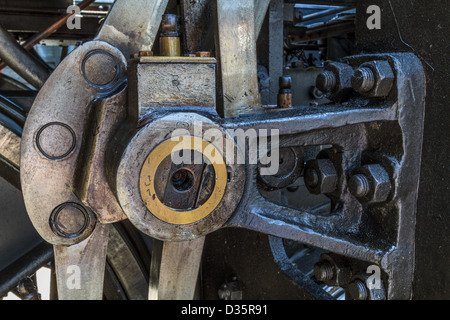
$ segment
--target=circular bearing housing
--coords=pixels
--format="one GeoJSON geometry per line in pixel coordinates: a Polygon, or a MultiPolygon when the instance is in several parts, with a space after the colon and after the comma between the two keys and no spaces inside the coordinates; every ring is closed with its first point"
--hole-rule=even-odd
{"type": "MultiPolygon", "coordinates": [[[[144,233],[159,240],[168,241],[182,241],[194,239],[207,234],[220,228],[230,217],[236,208],[240,200],[244,189],[245,179],[244,166],[225,162],[227,158],[226,152],[240,152],[233,140],[225,130],[211,120],[198,114],[192,113],[174,113],[150,122],[139,130],[130,141],[121,158],[116,177],[117,195],[120,203],[125,213],[133,224],[144,233]],[[193,208],[175,208],[168,205],[157,191],[157,179],[161,178],[158,173],[163,161],[173,153],[181,150],[201,153],[212,167],[214,174],[214,178],[209,196],[201,205],[193,208]],[[215,133],[212,138],[211,132],[215,133]]],[[[171,183],[170,176],[160,183],[171,183]]]]}

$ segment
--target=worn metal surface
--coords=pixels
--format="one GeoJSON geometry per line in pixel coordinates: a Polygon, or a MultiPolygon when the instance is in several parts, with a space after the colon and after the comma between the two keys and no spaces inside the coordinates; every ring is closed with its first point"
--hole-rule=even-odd
{"type": "Polygon", "coordinates": [[[256,38],[257,38],[260,32],[265,18],[270,4],[272,2],[269,0],[254,0],[254,18],[255,34],[256,38]]]}
{"type": "Polygon", "coordinates": [[[106,161],[106,149],[115,132],[126,117],[126,106],[127,92],[126,87],[121,87],[118,92],[107,98],[95,100],[90,106],[88,111],[86,127],[83,136],[83,143],[80,153],[80,158],[78,162],[76,172],[80,172],[74,178],[74,193],[87,205],[94,211],[100,223],[110,223],[126,219],[125,215],[109,185],[106,175],[105,165],[106,161]]]}
{"type": "Polygon", "coordinates": [[[158,262],[159,266],[152,266],[152,269],[158,274],[156,278],[151,278],[149,293],[149,300],[193,300],[200,268],[205,237],[200,237],[194,240],[178,242],[166,242],[160,247],[161,253],[156,253],[160,261],[152,260],[152,264],[158,262]]]}
{"type": "Polygon", "coordinates": [[[157,33],[160,26],[162,16],[167,6],[168,0],[147,1],[148,0],[130,0],[126,1],[116,1],[113,6],[95,40],[101,40],[107,42],[116,47],[120,50],[127,59],[131,54],[136,53],[141,50],[151,51],[157,33]]]}
{"type": "Polygon", "coordinates": [[[103,286],[108,238],[110,225],[104,225],[98,224],[93,232],[88,238],[81,242],[71,246],[54,245],[54,251],[56,270],[56,276],[59,300],[101,300],[103,296],[103,286]]]}
{"type": "Polygon", "coordinates": [[[219,60],[219,77],[218,90],[217,109],[219,114],[227,118],[231,118],[241,114],[254,112],[260,105],[260,101],[257,77],[256,44],[254,6],[254,0],[249,0],[234,2],[223,0],[217,0],[218,47],[216,47],[219,60]]]}
{"type": "Polygon", "coordinates": [[[105,90],[111,90],[120,83],[125,65],[124,58],[118,50],[103,42],[94,41],[81,46],[71,54],[71,59],[65,59],[54,72],[39,93],[28,116],[24,129],[21,151],[20,167],[21,171],[21,184],[27,210],[35,227],[43,238],[54,244],[69,245],[82,240],[90,234],[85,232],[78,237],[70,238],[61,237],[52,232],[49,222],[49,218],[54,209],[60,205],[68,202],[81,203],[80,199],[74,194],[73,188],[81,152],[83,141],[83,133],[87,125],[85,121],[90,102],[99,95],[105,94],[105,90]],[[94,53],[105,52],[104,57],[113,57],[117,66],[116,75],[111,82],[101,86],[93,85],[85,79],[81,66],[86,57],[90,57],[94,53]],[[38,134],[49,128],[60,128],[69,134],[62,136],[49,134],[45,139],[45,144],[49,149],[38,148],[43,145],[38,134]],[[64,95],[53,95],[56,86],[64,90],[64,95]],[[49,157],[46,151],[50,150],[55,157],[49,157]]]}
{"type": "MultiPolygon", "coordinates": [[[[188,247],[204,235],[225,226],[246,228],[305,243],[360,262],[354,263],[355,281],[345,289],[357,298],[395,299],[411,297],[414,265],[415,215],[419,176],[425,91],[424,75],[421,63],[416,55],[404,53],[351,56],[327,65],[327,70],[333,74],[333,81],[324,80],[334,104],[293,107],[288,109],[269,108],[256,114],[259,104],[257,96],[253,94],[256,71],[254,5],[253,0],[234,3],[219,0],[217,4],[219,75],[218,110],[225,119],[218,118],[211,108],[198,108],[201,95],[194,97],[193,102],[177,105],[178,97],[151,108],[141,108],[140,101],[129,99],[130,118],[111,140],[111,134],[123,115],[105,123],[105,135],[91,138],[97,123],[68,124],[60,119],[48,118],[31,130],[26,131],[27,139],[35,142],[26,147],[37,155],[25,175],[37,178],[34,162],[50,161],[54,173],[59,161],[78,160],[77,166],[66,173],[67,177],[78,172],[84,163],[92,163],[93,172],[88,172],[87,186],[92,185],[94,171],[103,162],[107,163],[106,174],[100,177],[114,187],[121,206],[131,221],[139,230],[158,239],[173,241],[197,239],[193,242],[165,243],[161,252],[157,275],[150,275],[160,292],[152,297],[192,297],[195,286],[193,277],[188,278],[191,284],[181,284],[180,289],[189,288],[189,294],[173,289],[165,277],[173,277],[181,262],[180,254],[196,254],[185,271],[195,275],[201,251],[188,247]],[[176,183],[167,175],[157,173],[157,168],[141,177],[141,170],[152,154],[164,146],[172,131],[183,127],[186,135],[200,138],[208,128],[219,129],[221,137],[228,137],[233,129],[279,129],[281,147],[286,149],[332,145],[317,155],[316,163],[326,161],[335,169],[324,178],[320,173],[325,170],[317,165],[314,172],[305,173],[306,184],[320,186],[318,193],[325,193],[331,202],[331,211],[325,214],[316,208],[298,209],[267,201],[258,188],[258,165],[232,166],[228,172],[231,176],[223,196],[216,208],[203,207],[205,215],[186,224],[158,217],[146,203],[157,194],[164,206],[177,209],[180,215],[189,214],[194,196],[173,201],[177,191],[150,190],[149,198],[142,197],[146,176],[175,187],[191,181],[177,177],[176,183]],[[352,93],[349,76],[359,67],[380,63],[394,70],[387,77],[380,76],[357,87],[364,87],[361,94],[352,93]],[[376,187],[366,191],[363,179],[356,188],[350,180],[357,167],[383,167],[381,185],[391,185],[379,195],[376,187]],[[379,292],[364,291],[357,281],[363,281],[362,266],[376,263],[383,271],[383,289],[379,292]],[[95,164],[96,151],[91,151],[96,144],[106,145],[110,139],[111,145],[97,152],[108,153],[95,164]],[[65,133],[62,146],[52,142],[55,131],[46,132],[48,128],[65,133]],[[380,93],[367,94],[377,81],[385,83],[380,93]],[[361,194],[366,195],[373,191],[375,196],[367,201],[361,201],[361,194]],[[202,121],[205,127],[196,132],[195,121],[202,121]],[[332,180],[324,189],[320,182],[321,177],[325,180],[332,180]],[[79,143],[89,141],[81,150],[79,143]],[[385,99],[372,99],[381,94],[385,99]]],[[[98,108],[91,114],[86,111],[88,101],[114,87],[123,69],[123,58],[110,48],[107,55],[95,53],[102,63],[80,63],[85,86],[77,87],[89,92],[76,110],[66,106],[57,110],[78,113],[70,119],[84,119],[86,115],[104,122],[106,109],[98,108]]],[[[142,57],[130,64],[131,86],[144,93],[155,80],[138,76],[140,67],[158,61],[160,68],[175,65],[173,61],[142,57]]],[[[73,180],[67,179],[54,187],[64,190],[58,197],[62,200],[43,209],[57,208],[68,201],[85,200],[88,190],[82,178],[74,189],[75,195],[71,195],[73,180]]],[[[155,93],[180,84],[179,79],[172,78],[165,86],[159,85],[155,93]]],[[[198,177],[201,170],[196,167],[186,167],[184,173],[198,177]]],[[[54,209],[41,212],[40,228],[46,232],[43,222],[54,209]]],[[[28,201],[40,193],[28,186],[28,201]]],[[[181,168],[162,165],[161,170],[168,169],[172,174],[181,168]]],[[[170,153],[160,153],[159,164],[164,162],[170,153]]],[[[299,275],[283,263],[283,270],[299,275]]],[[[305,276],[303,284],[315,290],[305,276]]],[[[63,240],[45,236],[59,245],[63,240]]],[[[123,95],[113,110],[125,102],[123,95]]],[[[36,202],[35,211],[44,205],[36,202]]],[[[76,227],[69,235],[80,233],[76,227]]],[[[101,43],[102,50],[109,47],[101,43]]],[[[121,47],[123,53],[130,49],[121,47]]],[[[160,10],[157,2],[155,11],[160,10]]]]}
{"type": "Polygon", "coordinates": [[[180,106],[191,106],[214,107],[216,100],[216,67],[214,58],[202,57],[184,57],[167,59],[158,57],[146,57],[140,59],[138,64],[135,60],[129,66],[130,77],[131,103],[137,105],[137,109],[141,115],[146,112],[148,108],[167,106],[175,107],[180,106]]]}
{"type": "Polygon", "coordinates": [[[139,263],[141,257],[135,257],[137,253],[133,251],[133,246],[130,246],[130,239],[123,235],[122,227],[116,224],[110,227],[106,256],[106,260],[113,270],[115,275],[123,288],[127,298],[131,300],[146,300],[148,292],[148,284],[147,271],[142,269],[142,267],[139,263]]]}
{"type": "Polygon", "coordinates": [[[1,25],[0,27],[0,58],[12,69],[24,79],[37,89],[41,88],[49,76],[50,74],[49,70],[38,60],[25,50],[1,25]]]}
{"type": "Polygon", "coordinates": [[[182,37],[182,45],[186,54],[194,54],[199,51],[211,51],[214,47],[214,29],[209,26],[213,21],[213,10],[214,2],[206,0],[192,1],[186,0],[181,1],[182,15],[181,23],[182,37]]]}

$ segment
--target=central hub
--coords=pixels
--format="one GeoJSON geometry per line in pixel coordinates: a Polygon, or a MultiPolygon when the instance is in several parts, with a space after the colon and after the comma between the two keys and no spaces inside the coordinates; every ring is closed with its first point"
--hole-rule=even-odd
{"type": "Polygon", "coordinates": [[[221,126],[205,116],[190,112],[174,112],[148,123],[140,128],[131,139],[123,153],[117,172],[116,181],[117,194],[120,204],[130,221],[145,234],[164,241],[180,241],[193,239],[207,234],[223,226],[231,216],[240,202],[245,184],[245,165],[225,161],[240,152],[233,139],[221,126]]]}
{"type": "Polygon", "coordinates": [[[161,201],[165,205],[173,209],[190,210],[197,208],[204,204],[211,194],[215,184],[215,172],[213,167],[209,160],[203,157],[201,153],[191,150],[182,150],[178,151],[183,159],[188,154],[188,161],[177,164],[173,163],[174,154],[167,156],[160,164],[156,172],[156,195],[161,201]]]}

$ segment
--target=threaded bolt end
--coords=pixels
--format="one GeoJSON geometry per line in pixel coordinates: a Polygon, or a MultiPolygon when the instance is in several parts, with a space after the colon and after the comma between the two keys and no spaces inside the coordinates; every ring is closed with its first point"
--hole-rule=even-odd
{"type": "Polygon", "coordinates": [[[357,174],[353,176],[352,176],[350,180],[349,181],[349,185],[348,185],[350,193],[356,197],[360,198],[365,196],[369,193],[370,189],[370,184],[368,179],[365,175],[361,174],[357,174]]]}
{"type": "Polygon", "coordinates": [[[332,279],[334,275],[334,271],[333,267],[330,262],[326,261],[322,261],[317,263],[316,263],[314,267],[314,274],[317,280],[324,282],[328,281],[332,279]]]}
{"type": "Polygon", "coordinates": [[[352,86],[355,91],[362,93],[367,92],[371,90],[374,86],[375,84],[375,77],[373,72],[370,68],[366,67],[362,67],[355,70],[355,71],[352,76],[351,81],[352,86]]]}
{"type": "Polygon", "coordinates": [[[317,76],[316,81],[316,88],[323,92],[327,92],[331,91],[335,88],[336,84],[336,77],[333,72],[329,71],[323,71],[317,76]]]}
{"type": "Polygon", "coordinates": [[[354,281],[349,285],[349,293],[351,298],[355,300],[367,300],[368,296],[368,292],[366,287],[363,281],[362,281],[358,279],[354,281]]]}

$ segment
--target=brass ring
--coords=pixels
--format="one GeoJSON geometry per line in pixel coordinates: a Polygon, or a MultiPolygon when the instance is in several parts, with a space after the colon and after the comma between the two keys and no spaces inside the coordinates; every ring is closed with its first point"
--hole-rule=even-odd
{"type": "Polygon", "coordinates": [[[141,197],[146,207],[152,215],[165,222],[177,225],[185,225],[194,223],[201,220],[207,216],[218,206],[224,195],[227,183],[227,168],[220,151],[213,145],[209,142],[201,138],[193,136],[177,136],[165,141],[160,144],[153,149],[145,160],[140,173],[139,182],[139,186],[141,197]],[[206,202],[199,207],[191,210],[175,210],[163,204],[157,196],[154,182],[157,169],[163,160],[169,155],[180,150],[192,150],[202,153],[211,163],[215,172],[215,184],[212,193],[206,202]],[[215,156],[210,156],[213,152],[215,156]]]}

